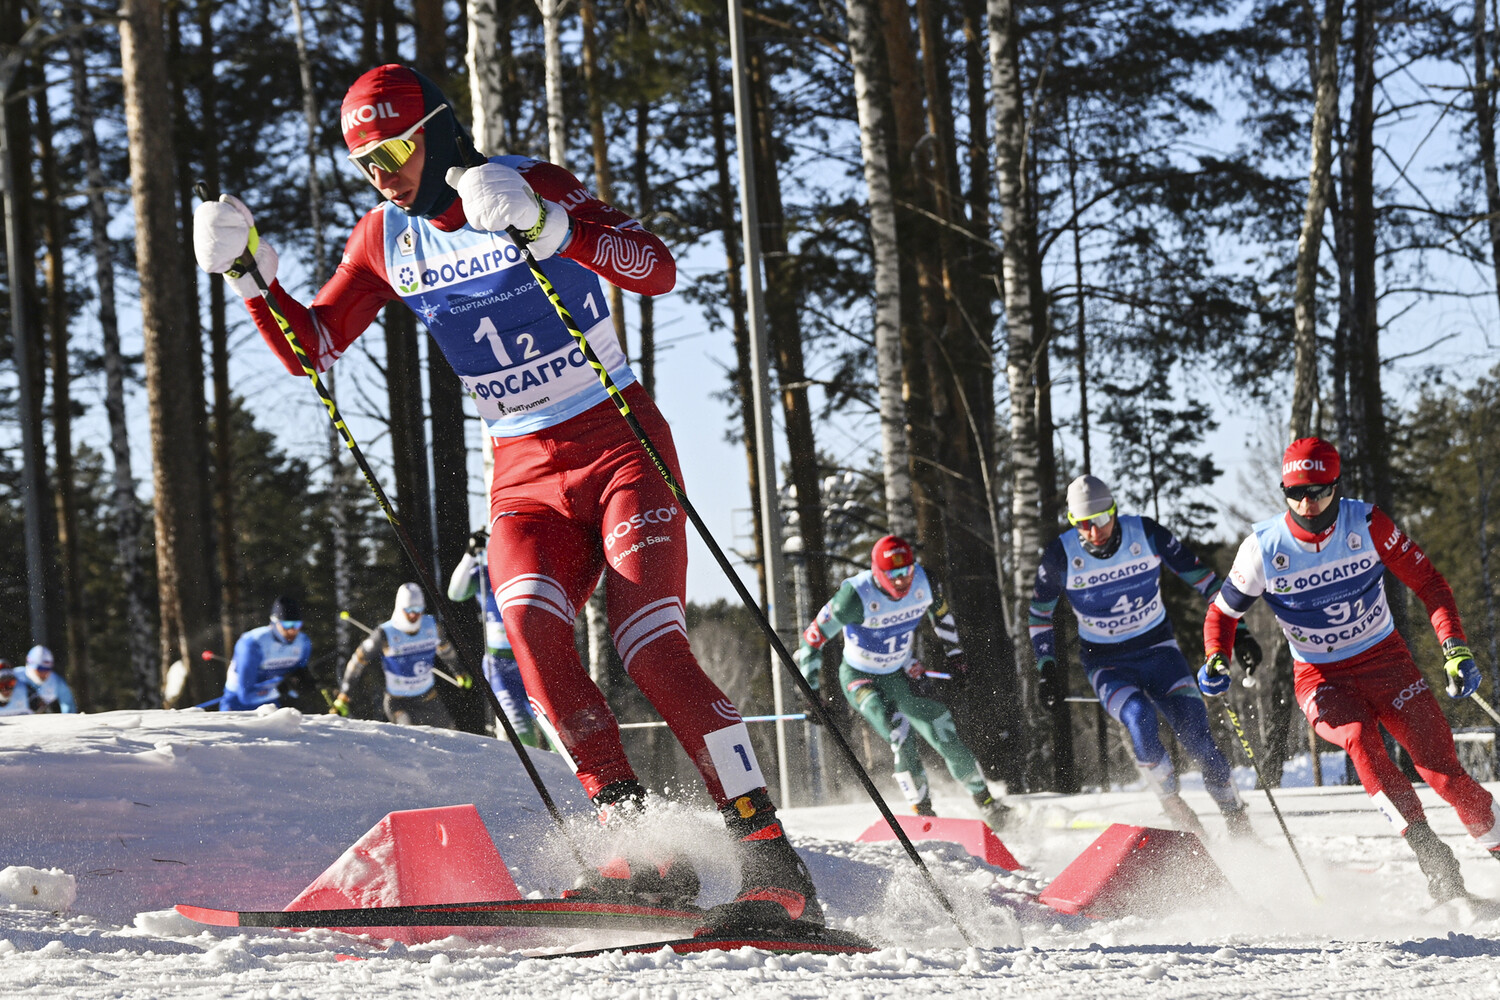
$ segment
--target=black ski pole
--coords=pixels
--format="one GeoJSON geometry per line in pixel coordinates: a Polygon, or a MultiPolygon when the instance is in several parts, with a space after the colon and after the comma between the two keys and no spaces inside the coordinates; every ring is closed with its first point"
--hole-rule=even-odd
{"type": "Polygon", "coordinates": [[[1220,702],[1223,712],[1239,740],[1243,750],[1257,777],[1257,782],[1264,791],[1287,842],[1315,900],[1321,901],[1321,897],[1314,885],[1282,814],[1268,785],[1260,771],[1252,745],[1236,714],[1225,699],[1220,702]]]}
{"type": "MultiPolygon", "coordinates": [[[[307,357],[298,337],[276,302],[247,247],[246,251],[235,263],[253,278],[284,337],[313,386],[331,421],[353,457],[371,491],[395,532],[400,546],[417,577],[438,623],[447,629],[446,618],[437,599],[438,593],[421,562],[411,539],[348,428],[335,401],[307,357]]],[[[589,866],[569,831],[566,823],[486,677],[465,662],[464,667],[486,696],[507,737],[549,813],[563,835],[580,867],[587,870],[589,866]]],[[[206,184],[200,181],[195,184],[195,192],[202,202],[212,200],[206,184]]]]}
{"type": "Polygon", "coordinates": [[[974,947],[975,942],[924,862],[842,734],[829,717],[816,694],[796,666],[790,654],[737,574],[634,413],[529,249],[528,243],[514,226],[506,230],[521,251],[535,280],[549,299],[560,319],[599,378],[606,392],[713,555],[745,606],[752,614],[812,711],[835,741],[867,793],[967,943],[974,947]]]}

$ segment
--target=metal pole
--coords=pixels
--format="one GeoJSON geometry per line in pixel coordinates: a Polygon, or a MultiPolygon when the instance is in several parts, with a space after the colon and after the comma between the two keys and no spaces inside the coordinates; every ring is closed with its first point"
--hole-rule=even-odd
{"type": "MultiPolygon", "coordinates": [[[[773,629],[786,640],[789,603],[783,564],[769,378],[769,355],[761,274],[761,252],[750,129],[751,118],[741,0],[728,0],[737,155],[740,178],[739,188],[749,316],[748,320],[761,514],[762,550],[764,555],[768,597],[767,618],[773,629]]],[[[776,733],[780,802],[784,806],[790,804],[790,778],[785,720],[776,721],[776,733]]],[[[770,660],[775,715],[785,715],[782,674],[773,651],[770,660]]]]}
{"type": "Polygon", "coordinates": [[[32,421],[34,387],[31,376],[31,337],[20,264],[21,236],[16,216],[13,183],[14,174],[9,139],[9,106],[11,86],[23,60],[27,38],[6,53],[0,71],[0,186],[3,190],[13,353],[18,376],[23,469],[22,473],[29,624],[34,641],[47,641],[49,627],[45,591],[45,568],[43,564],[42,519],[48,511],[43,502],[47,491],[43,456],[39,430],[32,421]]]}

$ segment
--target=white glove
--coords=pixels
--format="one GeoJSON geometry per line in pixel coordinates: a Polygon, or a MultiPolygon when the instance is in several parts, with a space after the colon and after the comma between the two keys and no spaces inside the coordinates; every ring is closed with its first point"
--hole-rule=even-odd
{"type": "Polygon", "coordinates": [[[243,298],[253,298],[261,293],[253,278],[235,268],[235,262],[250,247],[260,274],[268,286],[275,278],[279,261],[275,252],[268,243],[259,239],[252,215],[246,206],[234,196],[225,194],[217,201],[200,203],[194,214],[194,253],[200,267],[208,273],[224,273],[227,283],[243,298]]]}
{"type": "Polygon", "coordinates": [[[470,225],[479,230],[490,232],[504,232],[512,226],[525,237],[534,257],[539,260],[549,258],[563,245],[570,233],[571,219],[561,205],[538,196],[518,171],[502,164],[487,163],[473,168],[451,167],[446,176],[449,185],[456,189],[463,201],[465,215],[470,225]]]}

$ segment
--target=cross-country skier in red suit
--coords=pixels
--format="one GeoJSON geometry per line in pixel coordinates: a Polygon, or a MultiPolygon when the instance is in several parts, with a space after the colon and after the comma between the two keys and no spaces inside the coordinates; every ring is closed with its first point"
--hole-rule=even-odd
{"type": "MultiPolygon", "coordinates": [[[[344,98],[340,119],[351,159],[386,199],[357,223],[335,275],[305,308],[276,283],[272,291],[317,370],[333,364],[391,300],[401,299],[420,317],[473,398],[493,440],[495,473],[490,501],[489,574],[530,700],[557,735],[603,819],[639,812],[645,793],[623,751],[617,720],[580,661],[572,638],[575,615],[605,572],[612,637],[629,675],[664,718],[694,764],[739,844],[743,875],[740,896],[711,915],[710,926],[823,921],[811,878],[782,830],[738,710],[695,661],[685,631],[686,524],[682,511],[536,282],[506,229],[518,229],[672,471],[681,478],[668,427],[632,372],[616,339],[599,276],[628,291],[655,296],[673,289],[676,264],[665,245],[624,213],[592,196],[567,169],[521,156],[499,156],[466,171],[453,169],[482,161],[438,86],[409,68],[387,64],[361,75],[344,98]]],[[[194,246],[203,269],[222,273],[242,296],[267,343],[294,375],[302,372],[251,277],[237,274],[232,263],[249,247],[268,282],[278,262],[243,205],[227,196],[199,207],[194,246]]],[[[629,879],[592,882],[669,895],[672,873],[640,865],[629,879]]]]}
{"type": "Polygon", "coordinates": [[[1295,440],[1284,454],[1281,483],[1289,511],[1255,526],[1239,549],[1228,578],[1209,609],[1203,630],[1207,661],[1198,676],[1205,694],[1222,695],[1229,685],[1227,663],[1237,622],[1258,596],[1270,603],[1293,651],[1296,699],[1319,736],[1345,749],[1372,800],[1412,846],[1433,897],[1440,902],[1467,894],[1454,853],[1431,831],[1416,792],[1386,753],[1379,730],[1381,724],[1409,752],[1419,774],[1455,811],[1475,841],[1500,861],[1500,811],[1490,793],[1463,770],[1457,758],[1451,731],[1439,705],[1394,626],[1384,590],[1383,573],[1390,571],[1422,600],[1444,652],[1449,697],[1469,697],[1480,683],[1451,589],[1420,548],[1374,505],[1339,495],[1340,459],[1335,447],[1319,438],[1295,440]]]}

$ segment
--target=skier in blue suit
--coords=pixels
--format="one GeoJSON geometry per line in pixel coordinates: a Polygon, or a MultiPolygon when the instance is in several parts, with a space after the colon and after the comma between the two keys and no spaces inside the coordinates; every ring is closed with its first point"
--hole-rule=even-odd
{"type": "MultiPolygon", "coordinates": [[[[1087,474],[1073,481],[1067,493],[1069,529],[1054,540],[1042,554],[1030,608],[1030,635],[1039,672],[1041,701],[1053,709],[1066,694],[1065,676],[1056,661],[1053,617],[1059,598],[1065,591],[1077,617],[1081,660],[1090,683],[1108,713],[1128,730],[1139,771],[1160,799],[1164,812],[1178,826],[1201,834],[1201,823],[1179,795],[1179,779],[1158,735],[1158,714],[1165,718],[1185,748],[1201,765],[1206,789],[1224,815],[1231,835],[1251,835],[1245,806],[1231,779],[1231,766],[1213,740],[1202,695],[1175,639],[1159,586],[1163,564],[1210,601],[1222,583],[1179,539],[1148,517],[1120,514],[1108,486],[1087,474]]],[[[1251,669],[1260,662],[1260,648],[1245,629],[1235,649],[1251,669]]]]}
{"type": "Polygon", "coordinates": [[[289,705],[296,699],[295,684],[309,677],[306,672],[312,649],[311,641],[302,631],[303,621],[299,603],[293,597],[281,596],[272,605],[269,624],[244,633],[236,643],[219,706],[221,711],[250,710],[264,704],[289,705]]]}
{"type": "Polygon", "coordinates": [[[51,711],[54,704],[58,713],[71,714],[78,711],[74,696],[69,685],[56,671],[52,652],[45,646],[37,645],[27,652],[25,671],[26,679],[46,706],[42,711],[51,711]]]}

